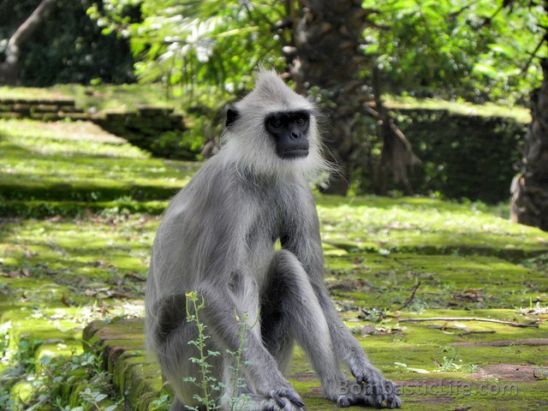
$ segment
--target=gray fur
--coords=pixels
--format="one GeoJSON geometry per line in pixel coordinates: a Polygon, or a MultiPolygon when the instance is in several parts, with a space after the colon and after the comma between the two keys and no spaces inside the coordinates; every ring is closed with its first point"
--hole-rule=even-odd
{"type": "MultiPolygon", "coordinates": [[[[173,200],[167,210],[155,239],[146,292],[146,333],[148,346],[155,354],[177,397],[173,409],[196,405],[192,395],[199,393],[194,385],[182,382],[184,377],[199,377],[198,367],[188,359],[198,355],[187,342],[197,337],[194,325],[185,321],[184,293],[196,290],[206,303],[201,316],[211,336],[208,348],[215,351],[238,350],[242,318],[248,320],[248,329],[242,350],[246,387],[239,392],[249,397],[248,410],[301,409],[301,400],[282,374],[290,359],[294,341],[302,346],[319,376],[326,397],[343,406],[354,404],[399,406],[400,402],[391,385],[369,362],[363,350],[339,318],[323,283],[323,260],[317,215],[308,180],[326,168],[320,152],[320,145],[314,115],[309,132],[310,150],[309,157],[289,160],[277,158],[272,140],[265,130],[263,122],[268,112],[290,110],[315,110],[310,102],[292,91],[272,72],[261,72],[258,77],[256,89],[236,105],[238,119],[225,131],[224,144],[218,154],[208,160],[192,180],[173,200]],[[366,382],[373,387],[372,392],[361,395],[343,393],[340,388],[346,382],[338,364],[346,364],[360,383],[366,382]],[[279,238],[284,250],[275,252],[274,245],[279,238]]],[[[235,385],[229,378],[230,358],[216,357],[212,369],[217,379],[230,387],[235,385]]],[[[219,398],[224,409],[232,392],[227,391],[219,398]]]]}

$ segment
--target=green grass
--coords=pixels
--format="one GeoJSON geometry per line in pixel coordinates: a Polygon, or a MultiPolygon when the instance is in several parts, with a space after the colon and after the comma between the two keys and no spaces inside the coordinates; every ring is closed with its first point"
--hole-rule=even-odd
{"type": "MultiPolygon", "coordinates": [[[[519,344],[503,347],[458,345],[462,343],[548,338],[548,330],[544,322],[537,328],[518,328],[499,324],[476,322],[403,323],[400,318],[441,316],[480,317],[522,322],[545,319],[548,284],[548,233],[508,222],[506,205],[491,207],[480,203],[443,201],[431,198],[333,197],[316,194],[326,257],[326,281],[348,326],[353,327],[374,363],[390,377],[404,386],[405,409],[452,409],[469,406],[485,409],[539,409],[546,396],[546,380],[487,382],[515,384],[519,391],[517,395],[481,394],[472,371],[478,367],[502,363],[547,366],[545,347],[519,344]],[[472,384],[471,393],[420,392],[435,381],[472,384]],[[402,309],[419,281],[414,298],[402,309]],[[365,325],[374,334],[360,336],[365,325]]],[[[81,354],[81,331],[93,319],[125,318],[142,315],[144,283],[152,240],[169,196],[187,183],[200,164],[153,159],[145,153],[87,123],[48,123],[0,120],[0,262],[0,408],[11,402],[14,410],[34,405],[39,388],[28,381],[43,378],[48,368],[40,364],[44,357],[70,357],[81,354]]],[[[310,410],[331,410],[334,406],[321,399],[317,381],[300,350],[290,368],[290,380],[303,395],[310,410]]],[[[127,346],[129,351],[116,366],[125,372],[144,363],[141,329],[121,330],[115,336],[113,347],[127,346]]],[[[150,374],[150,384],[157,390],[161,385],[156,367],[148,362],[137,369],[150,374]]],[[[63,396],[67,404],[78,405],[79,393],[63,396]]],[[[111,369],[116,382],[123,383],[126,374],[111,369]]],[[[139,399],[142,387],[131,393],[139,399]]],[[[121,399],[110,396],[109,405],[121,399]]]]}
{"type": "Polygon", "coordinates": [[[75,99],[77,106],[87,110],[92,109],[96,111],[113,110],[132,110],[136,109],[140,106],[148,106],[161,107],[172,106],[176,101],[173,97],[167,96],[166,89],[159,85],[142,85],[138,84],[116,85],[103,85],[87,86],[76,84],[62,84],[47,88],[17,87],[0,86],[0,98],[13,99],[54,99],[71,97],[75,99]]]}
{"type": "MultiPolygon", "coordinates": [[[[192,163],[171,163],[164,160],[151,158],[148,154],[114,136],[107,134],[96,126],[89,123],[43,123],[31,120],[20,121],[0,120],[0,150],[2,157],[0,164],[0,195],[5,201],[0,208],[0,214],[13,213],[17,207],[10,204],[11,201],[34,201],[39,203],[64,200],[88,202],[98,209],[98,202],[118,201],[123,203],[129,200],[143,201],[164,200],[169,198],[188,181],[190,175],[197,167],[192,163]]],[[[117,204],[103,204],[109,209],[117,204]]],[[[29,208],[22,206],[21,213],[29,208]]]]}
{"type": "Polygon", "coordinates": [[[412,250],[413,252],[451,254],[468,254],[473,253],[501,255],[516,255],[546,251],[548,247],[548,235],[540,231],[512,223],[506,219],[500,217],[500,207],[489,207],[481,203],[461,203],[421,197],[392,199],[371,197],[342,198],[336,197],[318,197],[318,205],[322,218],[324,240],[335,245],[342,244],[343,248],[352,248],[383,252],[412,250]]]}
{"type": "Polygon", "coordinates": [[[0,99],[52,99],[67,98],[67,95],[56,90],[52,89],[44,88],[22,87],[18,87],[0,86],[0,99]]]}
{"type": "Polygon", "coordinates": [[[530,110],[522,106],[513,106],[511,107],[488,103],[480,105],[461,101],[449,101],[432,98],[419,99],[408,96],[389,96],[385,97],[387,106],[393,109],[397,109],[401,108],[406,109],[446,110],[455,114],[488,117],[495,116],[513,118],[519,122],[525,124],[531,122],[530,110]]]}
{"type": "Polygon", "coordinates": [[[177,106],[178,99],[172,96],[165,88],[160,85],[152,84],[147,85],[135,84],[117,85],[119,86],[107,85],[85,86],[74,84],[58,85],[52,88],[53,91],[68,95],[74,96],[78,106],[87,109],[93,109],[98,111],[113,110],[127,111],[136,109],[140,106],[159,107],[168,107],[177,106]]]}

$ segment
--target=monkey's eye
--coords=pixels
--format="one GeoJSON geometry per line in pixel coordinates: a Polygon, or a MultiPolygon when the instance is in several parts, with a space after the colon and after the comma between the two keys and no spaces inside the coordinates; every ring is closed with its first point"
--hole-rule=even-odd
{"type": "Polygon", "coordinates": [[[280,128],[282,125],[282,123],[280,119],[276,118],[273,118],[269,120],[271,126],[275,128],[280,128]]]}
{"type": "Polygon", "coordinates": [[[300,117],[296,120],[296,124],[299,126],[304,126],[306,124],[306,120],[304,118],[300,117]]]}

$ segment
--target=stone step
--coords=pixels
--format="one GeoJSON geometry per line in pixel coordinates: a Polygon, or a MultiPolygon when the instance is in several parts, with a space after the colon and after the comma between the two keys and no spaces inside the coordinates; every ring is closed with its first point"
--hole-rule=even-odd
{"type": "Polygon", "coordinates": [[[150,409],[153,401],[158,399],[161,395],[163,383],[159,367],[150,356],[146,354],[144,344],[144,325],[142,319],[121,319],[109,323],[101,321],[95,321],[89,324],[83,331],[83,337],[85,349],[100,355],[103,359],[104,368],[110,372],[114,386],[119,390],[119,395],[124,398],[125,409],[137,411],[145,411],[150,409]]]}
{"type": "Polygon", "coordinates": [[[72,98],[55,98],[45,99],[23,98],[4,98],[0,97],[0,105],[8,104],[12,105],[13,104],[42,105],[41,104],[49,105],[68,106],[74,106],[76,101],[72,98]]]}
{"type": "MultiPolygon", "coordinates": [[[[142,319],[133,319],[119,319],[111,322],[95,321],[89,324],[83,331],[83,344],[86,349],[103,358],[103,367],[111,374],[112,381],[120,396],[124,399],[125,409],[135,411],[150,411],[158,409],[152,404],[170,391],[169,385],[163,382],[160,369],[158,365],[145,350],[144,343],[144,325],[142,319]]],[[[333,403],[323,398],[321,392],[320,384],[309,365],[305,361],[304,353],[300,349],[296,349],[294,356],[293,363],[288,373],[289,380],[299,391],[311,410],[324,411],[337,409],[333,403]]]]}

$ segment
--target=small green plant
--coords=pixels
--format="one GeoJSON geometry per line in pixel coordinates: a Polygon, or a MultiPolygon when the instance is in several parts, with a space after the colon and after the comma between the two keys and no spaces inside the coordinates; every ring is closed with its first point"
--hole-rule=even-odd
{"type": "MultiPolygon", "coordinates": [[[[206,333],[206,325],[199,319],[199,315],[204,307],[204,302],[197,292],[194,291],[186,293],[186,318],[189,323],[194,323],[197,331],[197,338],[188,342],[188,344],[194,346],[198,352],[198,357],[191,357],[190,361],[198,365],[200,369],[200,382],[194,377],[185,377],[184,381],[190,383],[197,385],[201,390],[201,394],[195,394],[194,399],[203,407],[207,410],[213,410],[218,408],[215,397],[215,393],[221,392],[222,388],[219,382],[212,374],[210,360],[211,358],[219,356],[221,352],[207,350],[207,341],[210,337],[206,333]]],[[[199,408],[193,408],[197,411],[199,408]]]]}
{"type": "Polygon", "coordinates": [[[460,372],[471,373],[477,371],[477,366],[473,364],[468,364],[463,362],[456,350],[452,347],[446,347],[441,350],[447,355],[443,355],[442,360],[437,362],[440,372],[460,372]]]}
{"type": "Polygon", "coordinates": [[[239,343],[238,350],[235,351],[227,350],[227,355],[232,359],[230,368],[231,370],[232,392],[229,401],[231,411],[237,411],[245,408],[244,406],[250,399],[247,394],[239,394],[242,389],[246,387],[246,382],[241,373],[242,365],[248,365],[242,358],[243,349],[245,341],[245,337],[249,328],[247,321],[247,314],[245,314],[243,319],[238,318],[240,323],[239,336],[239,343]]]}
{"type": "MultiPolygon", "coordinates": [[[[197,349],[197,357],[191,357],[190,361],[198,365],[200,372],[199,380],[195,377],[185,377],[184,381],[195,385],[200,388],[200,394],[195,394],[194,398],[199,404],[195,407],[188,408],[196,411],[199,409],[216,410],[220,408],[218,400],[222,391],[228,388],[225,384],[214,376],[212,370],[211,359],[220,356],[221,352],[208,350],[207,341],[210,337],[207,333],[207,327],[200,319],[200,314],[204,307],[204,301],[196,291],[186,292],[186,317],[188,322],[196,324],[197,337],[187,343],[197,349]]],[[[242,366],[246,365],[242,358],[242,354],[246,336],[249,329],[246,315],[243,319],[236,315],[240,324],[239,333],[239,345],[236,351],[226,350],[226,354],[231,360],[230,372],[231,376],[231,393],[228,403],[231,411],[237,411],[244,408],[245,404],[250,398],[246,395],[240,395],[241,390],[246,386],[245,380],[241,375],[242,366]]]]}
{"type": "Polygon", "coordinates": [[[74,354],[68,358],[66,356],[52,357],[47,356],[40,359],[40,366],[36,368],[35,357],[35,352],[39,344],[38,340],[28,341],[23,339],[19,344],[17,352],[10,360],[8,368],[0,377],[0,409],[26,410],[55,409],[66,411],[92,411],[96,410],[113,411],[118,408],[118,403],[107,372],[101,368],[100,358],[90,353],[74,354]],[[24,403],[11,395],[11,389],[17,381],[26,381],[28,385],[29,398],[25,399],[24,403]],[[74,391],[84,387],[77,395],[73,395],[74,391]]]}
{"type": "Polygon", "coordinates": [[[170,398],[169,394],[165,393],[163,393],[160,397],[155,400],[152,401],[150,405],[150,411],[161,411],[169,409],[170,399],[170,398]]]}

